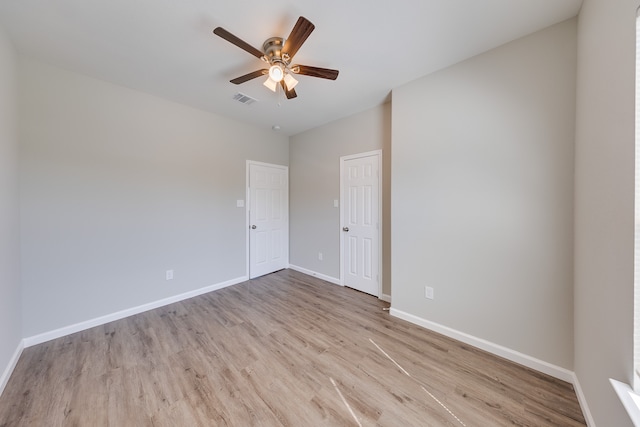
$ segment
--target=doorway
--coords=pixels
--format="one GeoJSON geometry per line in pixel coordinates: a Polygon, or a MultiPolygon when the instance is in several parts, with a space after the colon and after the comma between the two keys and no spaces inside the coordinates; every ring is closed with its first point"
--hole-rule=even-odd
{"type": "Polygon", "coordinates": [[[381,193],[381,149],[376,151],[341,157],[340,162],[341,232],[340,244],[341,250],[341,281],[344,285],[378,297],[381,295],[381,193]]]}
{"type": "Polygon", "coordinates": [[[248,197],[247,210],[248,241],[247,245],[248,253],[248,275],[250,279],[271,273],[288,267],[289,261],[289,245],[288,192],[288,167],[252,161],[247,161],[247,193],[248,197]]]}

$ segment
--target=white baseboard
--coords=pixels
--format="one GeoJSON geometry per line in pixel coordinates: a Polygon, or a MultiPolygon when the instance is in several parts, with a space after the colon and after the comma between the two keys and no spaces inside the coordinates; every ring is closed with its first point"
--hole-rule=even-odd
{"type": "Polygon", "coordinates": [[[294,265],[289,265],[289,268],[296,271],[312,276],[319,278],[326,281],[337,285],[342,286],[340,279],[329,276],[298,266],[294,265]]]}
{"type": "Polygon", "coordinates": [[[16,349],[6,368],[0,377],[0,396],[1,396],[15,368],[25,346],[24,344],[24,340],[20,340],[16,349]]]}
{"type": "Polygon", "coordinates": [[[581,386],[578,379],[577,374],[573,373],[572,383],[578,399],[579,404],[583,413],[586,423],[588,427],[597,427],[591,413],[581,386]]]}
{"type": "Polygon", "coordinates": [[[391,303],[391,295],[385,294],[381,294],[379,297],[379,299],[386,302],[391,303]]]}
{"type": "Polygon", "coordinates": [[[575,376],[573,372],[569,370],[508,348],[454,329],[439,324],[419,317],[393,308],[390,309],[390,314],[394,316],[410,322],[446,336],[473,346],[519,364],[570,383],[574,382],[575,376]]]}
{"type": "Polygon", "coordinates": [[[24,347],[29,347],[35,345],[71,334],[97,326],[127,317],[197,296],[247,281],[248,277],[244,276],[238,278],[205,287],[149,303],[127,309],[110,314],[85,321],[26,338],[24,340],[24,347]]]}

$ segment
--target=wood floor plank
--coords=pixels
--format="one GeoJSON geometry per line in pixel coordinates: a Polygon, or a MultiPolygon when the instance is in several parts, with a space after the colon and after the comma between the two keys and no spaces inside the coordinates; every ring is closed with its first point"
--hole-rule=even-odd
{"type": "Polygon", "coordinates": [[[290,270],[282,271],[25,349],[0,399],[0,426],[359,426],[427,425],[432,426],[585,426],[585,422],[571,385],[393,317],[381,309],[389,305],[373,297],[290,270]]]}

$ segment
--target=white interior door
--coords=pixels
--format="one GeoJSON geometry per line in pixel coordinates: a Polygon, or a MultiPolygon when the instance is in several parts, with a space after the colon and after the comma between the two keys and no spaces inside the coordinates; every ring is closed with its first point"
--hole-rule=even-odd
{"type": "Polygon", "coordinates": [[[253,278],[277,271],[288,267],[288,167],[266,164],[248,161],[249,211],[249,277],[253,278]]]}
{"type": "Polygon", "coordinates": [[[380,296],[380,211],[380,168],[381,152],[376,152],[353,156],[341,157],[341,214],[342,277],[344,285],[376,296],[380,296]]]}

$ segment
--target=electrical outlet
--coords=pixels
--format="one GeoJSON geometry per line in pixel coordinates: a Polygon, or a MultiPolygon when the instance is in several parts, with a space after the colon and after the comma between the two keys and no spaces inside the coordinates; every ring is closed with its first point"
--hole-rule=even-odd
{"type": "Polygon", "coordinates": [[[318,254],[318,258],[321,262],[323,259],[323,254],[324,253],[320,252],[318,254]]]}
{"type": "Polygon", "coordinates": [[[167,270],[166,273],[166,280],[172,280],[173,278],[174,271],[172,270],[167,270]]]}
{"type": "Polygon", "coordinates": [[[434,289],[431,287],[425,286],[425,298],[434,300],[434,289]]]}

